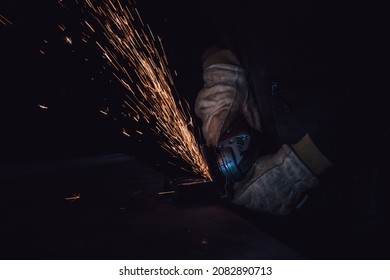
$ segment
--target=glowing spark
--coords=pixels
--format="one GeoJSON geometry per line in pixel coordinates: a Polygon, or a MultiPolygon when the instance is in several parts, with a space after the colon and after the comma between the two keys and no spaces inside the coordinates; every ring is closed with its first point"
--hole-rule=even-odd
{"type": "Polygon", "coordinates": [[[66,7],[63,3],[63,1],[62,0],[58,0],[58,4],[62,6],[62,7],[66,7]]]}
{"type": "MultiPolygon", "coordinates": [[[[113,74],[128,92],[123,95],[127,110],[134,112],[133,119],[138,122],[141,118],[147,122],[155,124],[154,132],[159,136],[158,143],[175,158],[181,158],[189,164],[194,172],[209,180],[211,179],[208,169],[193,133],[193,123],[188,108],[185,110],[179,98],[173,94],[177,94],[168,65],[168,61],[162,43],[162,39],[157,36],[157,42],[149,26],[144,24],[138,11],[135,7],[122,4],[118,1],[112,0],[100,1],[86,0],[86,4],[90,7],[93,16],[108,41],[108,46],[98,42],[96,44],[106,61],[113,69],[113,74]]],[[[122,133],[130,138],[130,135],[123,129],[122,133]]],[[[95,31],[85,22],[91,30],[95,31]]]]}
{"type": "Polygon", "coordinates": [[[42,50],[39,50],[39,52],[43,55],[46,53],[42,50]]]}
{"type": "Polygon", "coordinates": [[[66,44],[72,44],[73,42],[72,38],[68,36],[66,36],[64,37],[65,43],[66,44]]]}
{"type": "Polygon", "coordinates": [[[46,109],[47,111],[48,107],[47,106],[42,104],[38,104],[38,108],[39,107],[42,109],[46,109]]]}
{"type": "Polygon", "coordinates": [[[181,167],[179,168],[187,172],[189,172],[191,171],[183,167],[181,167]]]}
{"type": "Polygon", "coordinates": [[[13,25],[13,23],[4,16],[0,14],[0,23],[3,25],[13,25]]]}
{"type": "Polygon", "coordinates": [[[107,107],[99,111],[103,114],[106,115],[108,115],[109,111],[110,111],[109,108],[110,107],[107,107]]]}
{"type": "Polygon", "coordinates": [[[158,196],[159,195],[173,194],[176,192],[174,191],[166,191],[162,192],[158,192],[158,196]]]}
{"type": "Polygon", "coordinates": [[[68,201],[73,202],[79,199],[80,199],[80,194],[75,195],[74,193],[74,195],[70,197],[66,197],[65,200],[68,201]]]}
{"type": "Polygon", "coordinates": [[[65,31],[66,29],[65,25],[62,24],[58,26],[61,31],[65,31]]]}
{"type": "Polygon", "coordinates": [[[96,32],[95,31],[91,25],[86,21],[84,21],[87,26],[89,27],[92,32],[96,32]]]}
{"type": "Polygon", "coordinates": [[[135,10],[140,21],[142,25],[143,27],[144,25],[144,24],[140,15],[137,9],[135,7],[135,10]]]}
{"type": "Polygon", "coordinates": [[[144,134],[140,131],[138,130],[134,130],[137,131],[135,132],[141,135],[142,135],[144,134]]]}
{"type": "Polygon", "coordinates": [[[126,129],[122,129],[122,133],[126,136],[130,138],[131,137],[130,134],[129,134],[124,130],[126,129]]]}

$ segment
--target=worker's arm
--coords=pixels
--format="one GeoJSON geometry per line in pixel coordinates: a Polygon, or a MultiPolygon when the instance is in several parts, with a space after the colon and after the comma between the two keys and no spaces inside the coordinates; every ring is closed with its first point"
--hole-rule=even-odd
{"type": "MultiPolygon", "coordinates": [[[[311,140],[308,134],[301,140],[293,146],[283,145],[277,153],[258,158],[243,180],[234,183],[233,188],[235,192],[233,203],[273,215],[287,215],[301,199],[305,192],[319,183],[316,175],[322,172],[331,165],[330,161],[319,151],[311,140]]],[[[220,50],[209,55],[204,61],[204,88],[200,91],[194,109],[203,122],[202,131],[208,145],[216,146],[221,134],[241,112],[251,126],[256,129],[261,129],[259,113],[252,100],[248,89],[245,72],[231,52],[227,50],[220,50]]]]}

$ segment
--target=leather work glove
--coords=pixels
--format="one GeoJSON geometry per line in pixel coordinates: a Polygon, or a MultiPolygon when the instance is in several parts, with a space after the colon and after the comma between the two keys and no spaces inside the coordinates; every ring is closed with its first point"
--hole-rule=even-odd
{"type": "Polygon", "coordinates": [[[224,132],[241,113],[250,126],[255,129],[261,130],[260,118],[255,101],[248,89],[248,85],[245,71],[242,66],[222,63],[216,63],[205,68],[203,74],[204,86],[198,95],[195,104],[195,112],[202,120],[202,131],[208,146],[216,146],[220,137],[224,132]]]}
{"type": "Polygon", "coordinates": [[[283,216],[288,215],[291,211],[301,200],[305,192],[319,183],[318,179],[298,157],[296,153],[289,146],[285,144],[274,154],[258,158],[243,180],[233,184],[234,194],[233,203],[248,208],[264,213],[279,216],[283,216]]]}

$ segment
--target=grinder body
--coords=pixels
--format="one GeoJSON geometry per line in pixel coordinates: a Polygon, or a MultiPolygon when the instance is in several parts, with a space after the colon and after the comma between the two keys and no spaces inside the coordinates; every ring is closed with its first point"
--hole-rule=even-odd
{"type": "Polygon", "coordinates": [[[259,132],[250,127],[243,117],[239,117],[222,135],[216,147],[209,147],[203,144],[202,151],[204,156],[208,164],[213,180],[221,181],[222,180],[230,182],[241,181],[252,166],[259,154],[259,143],[260,137],[259,132]]]}

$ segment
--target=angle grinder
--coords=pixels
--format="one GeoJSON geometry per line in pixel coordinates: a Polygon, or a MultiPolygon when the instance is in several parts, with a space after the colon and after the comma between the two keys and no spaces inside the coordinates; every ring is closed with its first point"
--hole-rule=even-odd
{"type": "Polygon", "coordinates": [[[165,185],[165,191],[158,193],[165,199],[181,204],[191,205],[213,201],[228,201],[232,198],[233,192],[231,183],[242,180],[252,166],[259,154],[259,141],[260,133],[249,126],[243,117],[239,117],[222,135],[218,144],[216,147],[208,147],[206,144],[201,147],[202,153],[208,165],[212,181],[207,180],[203,178],[189,177],[177,178],[167,181],[165,185]]]}
{"type": "Polygon", "coordinates": [[[259,148],[260,133],[249,126],[243,117],[238,117],[233,123],[222,135],[216,147],[209,147],[206,145],[202,145],[202,153],[208,165],[213,181],[221,181],[234,182],[242,180],[253,164],[260,153],[259,148]]]}

